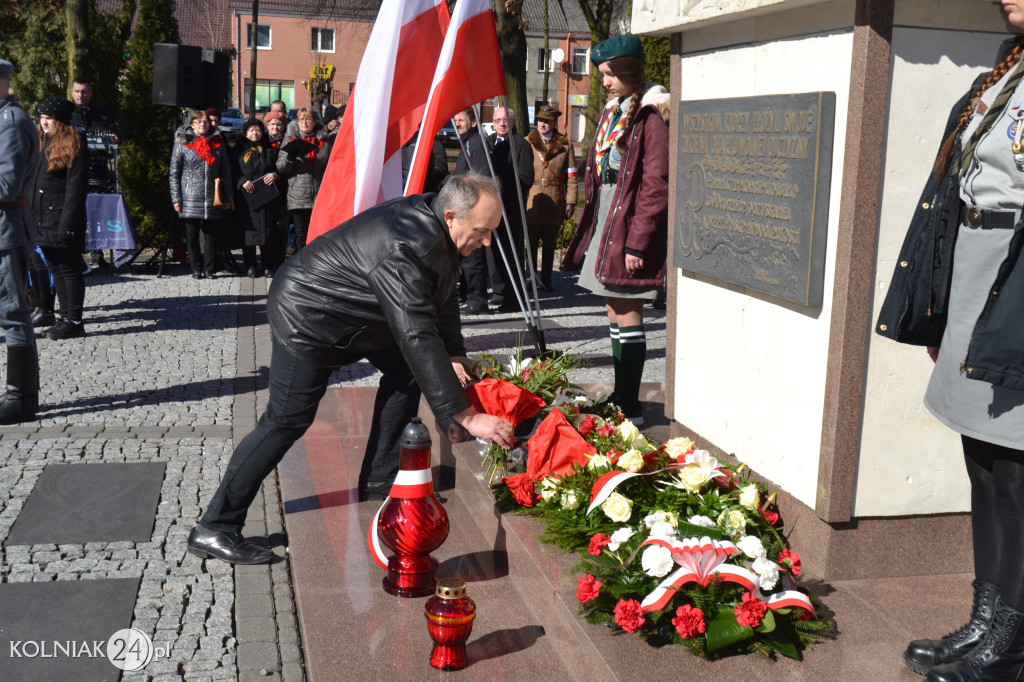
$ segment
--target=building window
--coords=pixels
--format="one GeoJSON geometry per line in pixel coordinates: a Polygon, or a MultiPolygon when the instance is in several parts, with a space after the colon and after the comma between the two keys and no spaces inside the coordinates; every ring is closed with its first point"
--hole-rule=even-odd
{"type": "Polygon", "coordinates": [[[572,54],[572,72],[575,76],[589,73],[589,48],[581,47],[574,47],[572,54]]]}
{"type": "MultiPolygon", "coordinates": [[[[258,110],[268,109],[271,102],[279,99],[285,102],[287,108],[293,108],[295,104],[295,91],[294,81],[256,79],[256,106],[258,110]]],[[[245,98],[247,102],[251,79],[245,78],[244,83],[245,98]]]]}
{"type": "Polygon", "coordinates": [[[334,29],[326,28],[311,28],[311,51],[316,52],[335,52],[334,41],[334,29]]]}
{"type": "MultiPolygon", "coordinates": [[[[257,49],[271,49],[271,25],[260,24],[257,28],[256,35],[256,45],[257,49]]],[[[250,22],[247,26],[246,48],[252,49],[253,45],[253,36],[252,25],[250,22]]]]}
{"type": "Polygon", "coordinates": [[[546,65],[547,61],[546,56],[546,51],[542,48],[538,48],[537,53],[537,72],[544,72],[546,69],[546,65]]]}

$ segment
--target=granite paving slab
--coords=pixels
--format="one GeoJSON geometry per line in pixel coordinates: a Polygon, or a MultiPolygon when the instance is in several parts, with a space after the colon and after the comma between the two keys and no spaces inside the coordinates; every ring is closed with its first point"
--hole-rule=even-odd
{"type": "Polygon", "coordinates": [[[65,544],[130,541],[147,543],[152,537],[156,508],[158,503],[166,465],[161,462],[136,463],[48,464],[39,476],[6,540],[6,545],[65,544]]]}
{"type": "Polygon", "coordinates": [[[0,648],[5,658],[0,677],[7,682],[75,681],[80,682],[114,682],[120,678],[121,671],[113,666],[106,656],[108,641],[115,632],[131,626],[133,609],[140,584],[139,578],[75,582],[0,584],[0,648]]]}

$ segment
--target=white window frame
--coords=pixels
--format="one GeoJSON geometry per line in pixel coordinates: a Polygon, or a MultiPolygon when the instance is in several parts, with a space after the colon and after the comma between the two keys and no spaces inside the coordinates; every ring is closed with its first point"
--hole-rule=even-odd
{"type": "Polygon", "coordinates": [[[543,48],[538,48],[536,52],[537,58],[536,72],[542,73],[548,70],[547,65],[548,59],[547,55],[547,51],[543,48]]]}
{"type": "Polygon", "coordinates": [[[589,74],[590,66],[590,47],[573,47],[571,67],[573,75],[584,75],[589,74]],[[582,55],[584,59],[584,68],[581,72],[576,70],[576,59],[578,55],[582,55]]]}
{"type": "MultiPolygon", "coordinates": [[[[258,41],[260,29],[265,27],[267,35],[267,43],[265,46],[257,44],[256,49],[261,50],[268,50],[272,49],[272,29],[270,24],[258,24],[256,32],[257,41],[258,41]]],[[[253,38],[252,23],[250,22],[246,24],[246,49],[253,49],[253,38]]]]}
{"type": "Polygon", "coordinates": [[[334,28],[320,27],[311,27],[311,52],[322,53],[335,53],[336,49],[336,33],[334,28]],[[331,49],[323,49],[322,44],[323,33],[329,31],[331,35],[331,49]],[[312,37],[315,33],[317,37],[317,47],[314,48],[312,44],[312,37]]]}

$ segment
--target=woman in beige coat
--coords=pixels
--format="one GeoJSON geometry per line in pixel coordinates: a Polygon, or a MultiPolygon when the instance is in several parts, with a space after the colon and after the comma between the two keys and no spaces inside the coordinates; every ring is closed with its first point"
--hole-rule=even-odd
{"type": "Polygon", "coordinates": [[[563,221],[574,213],[577,195],[576,167],[574,150],[568,139],[556,130],[556,122],[561,113],[558,109],[550,106],[542,106],[535,115],[536,129],[526,137],[532,148],[534,164],[534,182],[526,201],[526,213],[530,243],[535,262],[539,242],[543,242],[540,286],[547,291],[553,291],[551,279],[555,247],[560,227],[563,221]]]}

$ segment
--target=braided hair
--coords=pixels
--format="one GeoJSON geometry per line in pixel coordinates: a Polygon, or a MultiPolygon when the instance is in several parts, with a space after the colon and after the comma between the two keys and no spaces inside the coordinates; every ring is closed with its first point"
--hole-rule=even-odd
{"type": "Polygon", "coordinates": [[[960,115],[955,128],[943,143],[936,161],[934,170],[939,175],[944,174],[950,162],[953,149],[957,138],[970,118],[982,96],[989,88],[997,83],[1013,66],[1019,62],[1024,51],[1024,38],[1019,38],[1013,47],[999,64],[994,68],[969,99],[960,115]]]}
{"type": "Polygon", "coordinates": [[[625,85],[632,87],[633,91],[629,110],[623,114],[626,120],[625,127],[622,134],[617,138],[616,145],[620,151],[625,151],[628,138],[633,126],[635,114],[639,108],[642,97],[646,86],[645,65],[644,61],[638,57],[630,55],[611,59],[607,63],[612,75],[625,85]]]}

